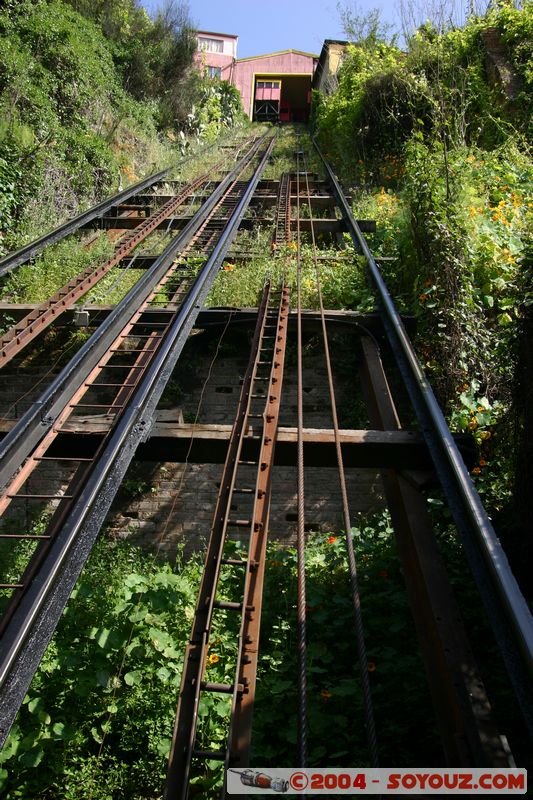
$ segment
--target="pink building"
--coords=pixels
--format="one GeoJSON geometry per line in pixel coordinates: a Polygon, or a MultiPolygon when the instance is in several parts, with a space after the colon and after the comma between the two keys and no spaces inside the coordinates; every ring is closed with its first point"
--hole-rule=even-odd
{"type": "Polygon", "coordinates": [[[234,35],[203,31],[197,31],[198,49],[196,56],[196,63],[206,70],[209,76],[227,80],[237,88],[241,96],[244,110],[250,119],[265,121],[306,121],[309,115],[311,96],[311,83],[318,59],[317,55],[297,50],[288,50],[240,59],[236,58],[238,37],[234,35]]]}
{"type": "Polygon", "coordinates": [[[274,121],[306,121],[309,115],[311,96],[311,83],[318,56],[297,50],[288,50],[236,60],[232,82],[240,92],[245,113],[252,119],[274,121]]]}
{"type": "Polygon", "coordinates": [[[195,61],[200,67],[205,69],[209,77],[215,77],[232,82],[233,66],[236,59],[238,36],[229,34],[224,34],[205,31],[197,31],[197,35],[198,49],[195,55],[195,61]]]}

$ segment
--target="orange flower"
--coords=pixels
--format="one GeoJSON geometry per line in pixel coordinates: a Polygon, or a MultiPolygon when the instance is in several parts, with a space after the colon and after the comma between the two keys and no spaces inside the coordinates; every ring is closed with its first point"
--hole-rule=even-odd
{"type": "Polygon", "coordinates": [[[322,697],[322,698],[327,699],[331,698],[332,694],[331,692],[326,689],[321,689],[320,693],[322,697]]]}
{"type": "Polygon", "coordinates": [[[428,296],[426,293],[421,293],[418,298],[420,301],[424,301],[427,300],[428,296]]]}
{"type": "Polygon", "coordinates": [[[477,475],[481,473],[481,469],[480,467],[476,467],[472,469],[472,474],[473,474],[477,475]]]}
{"type": "Polygon", "coordinates": [[[487,461],[484,459],[480,459],[478,463],[480,467],[484,467],[487,466],[487,461]]]}
{"type": "Polygon", "coordinates": [[[368,672],[372,672],[376,671],[377,667],[375,663],[371,661],[367,663],[367,670],[368,672]]]}
{"type": "Polygon", "coordinates": [[[337,537],[333,536],[329,536],[328,540],[327,538],[327,542],[328,544],[332,544],[336,541],[337,537]]]}
{"type": "Polygon", "coordinates": [[[227,263],[223,266],[223,270],[226,271],[233,271],[235,268],[235,264],[231,263],[227,263]]]}

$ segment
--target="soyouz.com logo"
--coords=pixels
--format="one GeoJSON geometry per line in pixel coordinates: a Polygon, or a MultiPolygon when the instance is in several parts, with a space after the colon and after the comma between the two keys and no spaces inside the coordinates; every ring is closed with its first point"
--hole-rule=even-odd
{"type": "Polygon", "coordinates": [[[504,795],[524,795],[527,790],[527,773],[525,769],[436,769],[432,768],[318,769],[297,769],[285,768],[273,769],[244,768],[227,770],[227,793],[237,795],[268,794],[326,794],[331,793],[348,795],[379,794],[407,795],[480,794],[497,796],[504,795]]]}

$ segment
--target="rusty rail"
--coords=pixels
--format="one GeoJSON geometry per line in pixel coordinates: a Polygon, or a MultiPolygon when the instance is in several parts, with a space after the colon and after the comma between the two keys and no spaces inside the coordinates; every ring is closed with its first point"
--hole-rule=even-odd
{"type": "MultiPolygon", "coordinates": [[[[152,288],[150,293],[89,373],[69,396],[51,426],[5,486],[0,499],[0,509],[5,510],[18,496],[26,501],[56,500],[58,504],[46,532],[29,562],[22,579],[9,585],[12,590],[11,600],[4,617],[0,669],[0,741],[4,740],[31,678],[112,500],[172,370],[200,308],[228,250],[272,149],[274,139],[270,139],[264,151],[258,152],[258,142],[236,168],[236,177],[225,191],[234,191],[239,172],[248,169],[251,156],[258,160],[252,177],[243,190],[238,189],[239,200],[208,260],[175,311],[168,311],[166,320],[157,323],[143,322],[140,317],[168,279],[168,272],[152,288]],[[57,492],[45,497],[31,492],[26,486],[28,479],[38,466],[54,460],[53,442],[67,420],[78,411],[87,408],[103,410],[113,423],[92,458],[74,459],[78,464],[66,492],[57,492]],[[86,397],[90,391],[109,393],[104,397],[86,397]],[[103,372],[108,377],[98,381],[103,372]]],[[[177,267],[173,260],[166,268],[170,272],[177,267]]]]}
{"type": "Polygon", "coordinates": [[[286,338],[288,303],[288,289],[283,288],[276,320],[272,318],[269,303],[273,293],[267,283],[259,310],[248,363],[237,407],[212,523],[190,640],[187,648],[167,775],[166,797],[178,800],[187,799],[193,759],[214,759],[231,762],[246,763],[250,743],[264,568],[264,557],[268,528],[271,475],[276,437],[286,338]],[[215,684],[204,678],[215,608],[242,613],[235,681],[232,685],[215,684]],[[202,692],[215,692],[231,694],[233,699],[230,731],[226,749],[222,751],[205,751],[196,746],[198,711],[202,692]],[[217,600],[217,587],[221,569],[224,563],[233,569],[244,568],[246,577],[242,600],[234,601],[217,600]],[[241,455],[244,443],[255,420],[260,420],[262,443],[258,459],[252,462],[242,460],[241,455]],[[241,529],[249,531],[250,543],[248,560],[223,557],[227,541],[235,538],[241,529]],[[253,498],[249,519],[232,519],[231,507],[237,495],[253,498]],[[251,481],[249,472],[256,471],[255,489],[247,486],[251,481]]]}
{"type": "MultiPolygon", "coordinates": [[[[196,189],[212,180],[213,173],[222,168],[226,158],[215,164],[209,173],[205,173],[185,186],[175,197],[171,198],[149,216],[143,220],[119,242],[112,256],[98,267],[90,266],[73,278],[48,299],[41,303],[0,337],[0,369],[16,356],[37,336],[69,309],[104,277],[109,271],[126,257],[180,207],[186,199],[192,196],[196,189]]],[[[218,236],[226,223],[221,223],[216,229],[218,236]]],[[[217,205],[220,210],[224,200],[217,205]]],[[[203,223],[202,230],[206,227],[207,222],[203,223]]]]}

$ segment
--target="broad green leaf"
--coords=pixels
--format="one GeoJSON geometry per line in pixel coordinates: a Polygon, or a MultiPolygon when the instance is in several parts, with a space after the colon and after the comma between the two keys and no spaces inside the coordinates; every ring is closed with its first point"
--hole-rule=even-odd
{"type": "Polygon", "coordinates": [[[110,677],[110,673],[106,670],[98,670],[96,673],[96,678],[98,685],[104,688],[108,687],[110,677]]]}
{"type": "Polygon", "coordinates": [[[158,677],[162,682],[166,682],[171,676],[171,672],[166,667],[162,667],[158,669],[156,673],[158,677]]]}
{"type": "Polygon", "coordinates": [[[140,684],[142,680],[142,674],[139,670],[134,670],[129,672],[124,675],[124,680],[127,685],[131,686],[140,684]]]}
{"type": "Polygon", "coordinates": [[[124,579],[124,585],[131,587],[139,587],[145,584],[145,579],[143,576],[136,573],[132,573],[124,579]]]}
{"type": "Polygon", "coordinates": [[[64,723],[58,722],[53,725],[52,730],[53,733],[55,738],[59,738],[60,739],[64,737],[66,729],[66,727],[64,723]]]}
{"type": "Polygon", "coordinates": [[[90,638],[95,640],[98,645],[103,649],[106,647],[108,641],[111,634],[111,630],[104,628],[93,628],[91,631],[90,638]]]}
{"type": "Polygon", "coordinates": [[[171,740],[167,738],[168,739],[161,739],[158,743],[156,747],[157,751],[162,758],[167,759],[170,751],[171,740]]]}
{"type": "Polygon", "coordinates": [[[25,765],[26,767],[33,768],[37,767],[41,762],[44,756],[44,752],[42,748],[38,747],[34,747],[29,751],[25,753],[19,757],[19,761],[25,765]]]}
{"type": "Polygon", "coordinates": [[[31,700],[28,704],[28,710],[32,713],[37,712],[43,708],[44,704],[43,700],[40,696],[31,700]]]}
{"type": "Polygon", "coordinates": [[[147,608],[143,606],[139,609],[128,616],[129,621],[133,623],[143,621],[147,616],[149,612],[147,608]]]}
{"type": "Polygon", "coordinates": [[[96,727],[92,727],[90,732],[93,738],[98,744],[102,744],[102,737],[100,733],[97,729],[96,727]]]}

